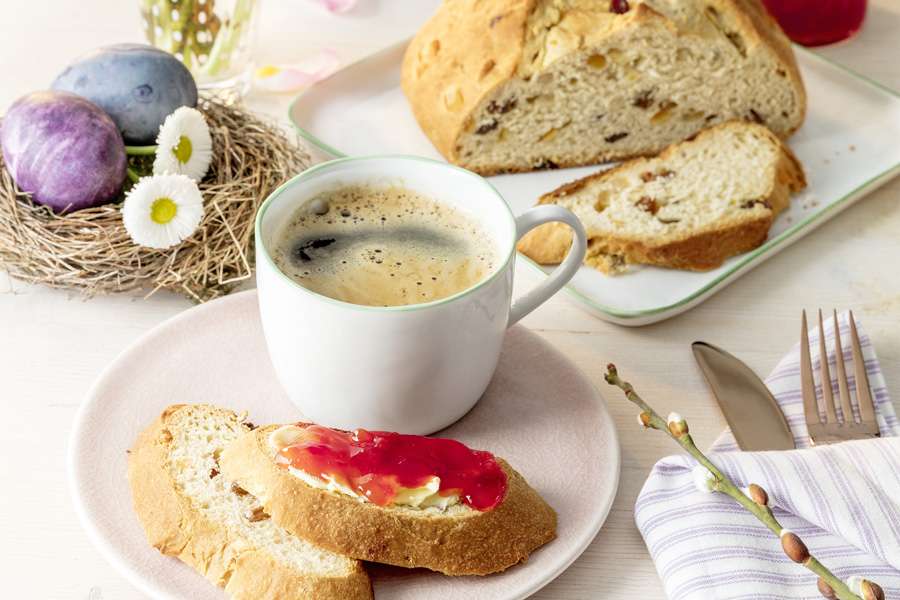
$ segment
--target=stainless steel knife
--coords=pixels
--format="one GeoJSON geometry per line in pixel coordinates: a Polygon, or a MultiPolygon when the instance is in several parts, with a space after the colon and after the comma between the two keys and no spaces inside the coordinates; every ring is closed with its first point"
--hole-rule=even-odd
{"type": "Polygon", "coordinates": [[[774,450],[787,450],[795,448],[793,436],[782,412],[771,393],[761,379],[744,363],[724,350],[706,342],[699,341],[692,344],[693,353],[713,392],[740,448],[749,451],[774,450]]]}

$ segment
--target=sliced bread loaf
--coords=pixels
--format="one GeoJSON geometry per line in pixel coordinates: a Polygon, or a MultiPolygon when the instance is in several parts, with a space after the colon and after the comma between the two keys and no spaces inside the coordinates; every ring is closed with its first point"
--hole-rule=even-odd
{"type": "Polygon", "coordinates": [[[446,0],[408,46],[402,69],[402,86],[422,130],[449,161],[482,174],[591,164],[654,153],[711,125],[739,118],[763,123],[783,137],[800,127],[807,107],[805,93],[789,40],[757,0],[446,0]]]}
{"type": "Polygon", "coordinates": [[[218,459],[225,447],[251,428],[233,412],[205,405],[175,405],[166,409],[158,419],[140,435],[129,455],[128,472],[135,509],[150,543],[164,554],[178,557],[221,588],[232,598],[249,600],[372,599],[371,583],[358,561],[324,550],[291,535],[274,524],[254,497],[232,484],[221,474],[218,459]]]}
{"type": "MultiPolygon", "coordinates": [[[[764,242],[775,216],[789,205],[791,194],[806,186],[803,168],[785,144],[763,126],[742,122],[731,122],[701,132],[695,139],[673,145],[656,157],[631,160],[611,169],[570,183],[540,198],[540,204],[558,204],[572,210],[583,223],[589,239],[585,263],[605,272],[619,272],[630,262],[693,270],[707,270],[719,266],[728,257],[753,249],[764,242]]],[[[520,241],[518,250],[541,264],[555,264],[563,259],[572,240],[568,227],[555,223],[538,227],[520,241]]]]}
{"type": "Polygon", "coordinates": [[[556,529],[556,514],[519,474],[504,461],[497,459],[507,478],[507,492],[500,504],[490,510],[479,511],[460,503],[444,507],[415,508],[395,505],[383,506],[331,489],[309,485],[304,479],[277,465],[275,459],[277,451],[270,443],[270,435],[280,428],[273,426],[258,429],[243,436],[225,450],[220,461],[224,474],[257,497],[276,523],[288,531],[317,545],[358,559],[407,567],[423,567],[450,575],[484,575],[503,570],[525,560],[531,552],[554,538],[556,529]]]}

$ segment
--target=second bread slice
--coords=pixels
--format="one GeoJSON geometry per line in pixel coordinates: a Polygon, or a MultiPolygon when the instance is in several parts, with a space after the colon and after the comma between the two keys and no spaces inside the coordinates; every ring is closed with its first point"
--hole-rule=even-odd
{"type": "Polygon", "coordinates": [[[275,525],[253,497],[240,488],[233,486],[220,471],[218,459],[225,446],[250,429],[243,419],[231,411],[207,405],[172,405],[140,435],[129,455],[128,472],[135,510],[150,543],[163,554],[177,557],[195,569],[213,583],[224,588],[229,597],[241,600],[371,600],[372,594],[369,579],[359,562],[330,552],[289,534],[275,525]]]}
{"type": "Polygon", "coordinates": [[[314,488],[276,464],[268,436],[279,427],[273,426],[258,429],[243,436],[227,448],[220,461],[224,474],[259,499],[274,522],[286,530],[319,546],[354,558],[406,567],[422,567],[450,575],[484,575],[503,570],[525,560],[531,552],[556,537],[556,514],[516,471],[501,459],[496,459],[508,477],[507,493],[502,502],[491,510],[482,512],[459,504],[444,510],[435,508],[419,509],[400,506],[385,507],[353,498],[337,492],[314,488]]]}
{"type": "MultiPolygon", "coordinates": [[[[589,239],[585,263],[605,272],[617,272],[634,263],[692,270],[708,270],[721,265],[726,258],[755,248],[765,241],[775,216],[789,206],[791,193],[801,190],[807,185],[801,165],[784,143],[763,126],[741,122],[729,122],[703,131],[695,139],[670,146],[657,157],[627,161],[614,168],[567,184],[541,197],[539,204],[558,204],[572,210],[583,223],[589,239]]],[[[542,265],[561,262],[571,243],[571,233],[567,227],[556,223],[541,226],[522,239],[518,247],[520,251],[542,265]]]]}

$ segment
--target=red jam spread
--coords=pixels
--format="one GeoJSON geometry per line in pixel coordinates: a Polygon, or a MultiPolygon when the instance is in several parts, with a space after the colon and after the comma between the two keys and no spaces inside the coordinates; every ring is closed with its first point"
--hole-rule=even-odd
{"type": "Polygon", "coordinates": [[[372,502],[381,506],[390,505],[400,489],[422,487],[436,476],[440,478],[439,496],[458,495],[461,502],[479,511],[487,511],[497,506],[504,498],[507,488],[507,477],[492,454],[472,449],[454,440],[358,429],[350,433],[310,424],[297,424],[304,431],[301,437],[278,451],[276,462],[285,468],[289,466],[319,477],[331,476],[337,482],[363,495],[372,502]]]}

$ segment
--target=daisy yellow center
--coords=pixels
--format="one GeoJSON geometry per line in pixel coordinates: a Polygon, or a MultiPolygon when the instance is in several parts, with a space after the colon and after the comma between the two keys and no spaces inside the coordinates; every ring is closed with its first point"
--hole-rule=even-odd
{"type": "Polygon", "coordinates": [[[186,136],[180,136],[178,143],[172,150],[173,154],[180,163],[185,164],[189,161],[192,155],[192,141],[186,136]]]}
{"type": "Polygon", "coordinates": [[[166,197],[162,197],[156,199],[151,206],[150,216],[152,221],[160,225],[166,225],[175,218],[178,210],[177,205],[172,199],[166,197]]]}

